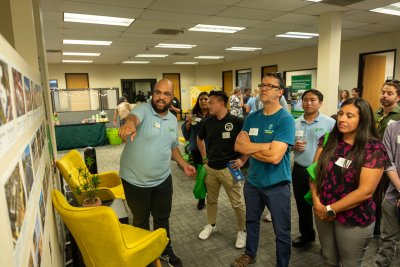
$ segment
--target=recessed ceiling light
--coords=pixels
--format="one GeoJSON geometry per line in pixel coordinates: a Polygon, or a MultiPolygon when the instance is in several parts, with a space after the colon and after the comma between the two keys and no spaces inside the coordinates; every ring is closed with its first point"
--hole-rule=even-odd
{"type": "Polygon", "coordinates": [[[221,59],[225,57],[223,56],[198,56],[193,58],[200,59],[221,59]]]}
{"type": "Polygon", "coordinates": [[[274,36],[277,37],[294,38],[305,39],[309,39],[314,37],[318,37],[320,35],[315,33],[296,32],[287,32],[284,34],[279,34],[274,36]]]}
{"type": "Polygon", "coordinates": [[[93,63],[93,60],[62,60],[63,63],[93,63]]]}
{"type": "Polygon", "coordinates": [[[229,47],[231,48],[227,48],[224,50],[237,51],[253,51],[260,50],[263,48],[249,47],[229,47]]]}
{"type": "Polygon", "coordinates": [[[182,44],[173,44],[161,43],[157,45],[154,47],[161,48],[175,48],[190,49],[197,46],[198,45],[182,44]]]}
{"type": "Polygon", "coordinates": [[[89,45],[111,45],[112,41],[106,41],[88,40],[78,40],[64,39],[63,42],[63,44],[72,44],[89,45]]]}
{"type": "Polygon", "coordinates": [[[183,65],[194,65],[199,63],[197,62],[175,62],[172,64],[183,65]]]}
{"type": "Polygon", "coordinates": [[[121,63],[128,64],[148,64],[151,62],[149,61],[124,61],[121,63]]]}
{"type": "Polygon", "coordinates": [[[155,58],[163,58],[169,56],[166,54],[139,54],[134,57],[140,57],[155,58]]]}
{"type": "Polygon", "coordinates": [[[100,56],[100,53],[92,53],[76,52],[63,52],[63,55],[66,56],[100,56]]]}
{"type": "Polygon", "coordinates": [[[391,15],[393,15],[400,16],[400,2],[396,3],[393,3],[393,4],[378,8],[376,8],[369,11],[376,12],[391,15]]]}
{"type": "Polygon", "coordinates": [[[92,24],[112,25],[119,26],[128,26],[136,19],[128,18],[113,17],[107,16],[89,15],[85,14],[69,13],[64,13],[64,21],[69,22],[89,23],[92,24]]]}
{"type": "Polygon", "coordinates": [[[230,33],[234,33],[241,30],[245,29],[245,27],[235,27],[227,26],[213,25],[199,24],[194,27],[190,28],[189,31],[194,31],[213,32],[230,33]]]}

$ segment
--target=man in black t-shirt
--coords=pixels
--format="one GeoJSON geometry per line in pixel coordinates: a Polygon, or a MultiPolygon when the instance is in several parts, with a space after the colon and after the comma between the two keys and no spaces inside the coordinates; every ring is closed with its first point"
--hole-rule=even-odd
{"type": "Polygon", "coordinates": [[[203,240],[207,239],[210,235],[216,231],[216,220],[219,190],[222,184],[234,210],[236,217],[238,228],[238,232],[235,247],[242,248],[246,246],[245,216],[245,208],[242,190],[242,181],[234,182],[231,174],[226,165],[231,162],[232,168],[236,169],[242,167],[247,159],[242,159],[240,154],[234,151],[234,146],[236,138],[243,126],[243,120],[239,117],[230,114],[227,108],[228,96],[222,91],[211,91],[209,97],[209,113],[212,117],[205,120],[200,127],[197,138],[197,143],[207,171],[207,175],[205,178],[205,182],[207,190],[207,207],[208,223],[198,237],[203,240]],[[207,148],[204,144],[207,143],[207,148]]]}
{"type": "Polygon", "coordinates": [[[179,101],[178,98],[174,97],[173,98],[171,105],[169,109],[172,114],[175,115],[176,118],[177,114],[181,112],[181,106],[179,101]]]}

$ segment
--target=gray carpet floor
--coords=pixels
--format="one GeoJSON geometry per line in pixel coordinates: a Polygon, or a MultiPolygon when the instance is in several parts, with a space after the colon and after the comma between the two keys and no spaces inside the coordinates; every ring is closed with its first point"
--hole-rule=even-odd
{"type": "MultiPolygon", "coordinates": [[[[217,225],[218,231],[206,240],[199,240],[198,235],[203,228],[207,221],[206,209],[198,211],[196,207],[198,201],[194,199],[192,192],[194,184],[194,180],[185,176],[182,170],[178,168],[175,162],[171,161],[174,191],[172,209],[170,220],[171,235],[174,252],[182,259],[184,266],[205,266],[210,267],[229,266],[232,261],[243,253],[245,249],[236,249],[234,245],[236,238],[237,229],[234,214],[223,187],[220,192],[218,211],[217,225]]],[[[254,266],[275,266],[276,262],[275,257],[275,237],[271,223],[261,222],[260,238],[260,242],[258,251],[257,262],[254,266]]],[[[290,266],[301,267],[305,267],[324,266],[320,254],[320,247],[317,241],[307,247],[303,248],[292,248],[290,266]]],[[[124,144],[120,145],[96,147],[98,168],[99,172],[113,170],[119,170],[119,165],[120,157],[124,144]]],[[[373,262],[376,254],[379,242],[379,238],[374,238],[370,243],[364,261],[363,266],[373,266],[373,262]]],[[[292,239],[298,237],[298,220],[296,206],[293,194],[292,196],[292,239]]],[[[400,257],[398,253],[392,266],[400,266],[400,257]]],[[[66,151],[61,151],[58,156],[62,156],[66,151]]]]}

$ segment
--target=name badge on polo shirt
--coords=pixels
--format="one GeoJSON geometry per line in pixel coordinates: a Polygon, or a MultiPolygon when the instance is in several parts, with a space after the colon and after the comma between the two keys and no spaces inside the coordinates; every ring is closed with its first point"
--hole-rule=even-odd
{"type": "Polygon", "coordinates": [[[347,168],[346,169],[349,167],[352,162],[352,161],[341,157],[334,163],[337,165],[343,168],[347,168]]]}
{"type": "Polygon", "coordinates": [[[400,144],[400,135],[398,135],[397,138],[397,144],[400,144]]]}
{"type": "Polygon", "coordinates": [[[295,132],[295,136],[298,137],[304,137],[305,136],[304,131],[305,130],[296,130],[295,132]]]}
{"type": "Polygon", "coordinates": [[[222,132],[222,138],[225,139],[229,139],[230,137],[230,132],[222,132]]]}
{"type": "Polygon", "coordinates": [[[153,127],[157,128],[161,128],[161,127],[160,123],[154,122],[153,123],[153,127]]]}
{"type": "Polygon", "coordinates": [[[257,128],[250,128],[249,133],[250,136],[258,136],[258,133],[259,129],[257,128]]]}
{"type": "Polygon", "coordinates": [[[387,124],[387,126],[388,126],[393,123],[397,121],[390,119],[387,124]]]}

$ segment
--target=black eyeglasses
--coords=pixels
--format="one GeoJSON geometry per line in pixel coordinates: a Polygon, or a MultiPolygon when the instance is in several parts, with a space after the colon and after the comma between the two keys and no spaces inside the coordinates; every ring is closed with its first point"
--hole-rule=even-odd
{"type": "Polygon", "coordinates": [[[283,79],[283,73],[281,72],[269,72],[265,74],[264,77],[267,76],[271,76],[276,78],[283,79]]]}
{"type": "Polygon", "coordinates": [[[275,85],[273,85],[269,83],[266,84],[262,83],[257,86],[260,88],[264,88],[264,87],[268,89],[268,90],[275,89],[280,89],[280,87],[275,85]]]}

